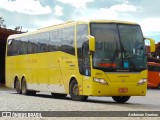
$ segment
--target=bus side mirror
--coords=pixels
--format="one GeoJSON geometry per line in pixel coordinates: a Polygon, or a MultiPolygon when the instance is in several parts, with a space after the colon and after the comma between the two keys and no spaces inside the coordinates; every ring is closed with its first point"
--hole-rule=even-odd
{"type": "Polygon", "coordinates": [[[95,37],[94,37],[90,35],[87,36],[87,37],[89,41],[89,48],[90,52],[94,52],[95,50],[95,37]]]}
{"type": "Polygon", "coordinates": [[[149,38],[144,38],[146,41],[146,39],[150,41],[150,52],[155,52],[155,41],[153,39],[149,38]]]}

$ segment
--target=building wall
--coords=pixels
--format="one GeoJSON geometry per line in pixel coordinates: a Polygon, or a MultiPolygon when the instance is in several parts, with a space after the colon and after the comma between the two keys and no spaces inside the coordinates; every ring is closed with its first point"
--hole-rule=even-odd
{"type": "Polygon", "coordinates": [[[14,34],[18,34],[23,33],[21,31],[17,31],[9,29],[4,28],[0,28],[0,84],[5,84],[5,57],[6,47],[6,43],[8,36],[14,34]]]}

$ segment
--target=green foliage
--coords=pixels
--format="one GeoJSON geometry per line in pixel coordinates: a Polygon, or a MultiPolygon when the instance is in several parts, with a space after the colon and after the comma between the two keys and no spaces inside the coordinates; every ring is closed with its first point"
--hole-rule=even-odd
{"type": "Polygon", "coordinates": [[[6,24],[4,23],[5,21],[1,16],[0,19],[0,28],[6,28],[6,24]]]}

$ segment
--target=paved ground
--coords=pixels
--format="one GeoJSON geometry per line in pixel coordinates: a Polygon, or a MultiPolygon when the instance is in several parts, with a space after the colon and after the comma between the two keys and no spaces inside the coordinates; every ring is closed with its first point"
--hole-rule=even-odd
{"type": "MultiPolygon", "coordinates": [[[[56,99],[51,96],[50,93],[45,92],[41,92],[39,93],[35,96],[26,96],[17,94],[16,92],[11,89],[1,88],[0,91],[0,111],[160,111],[160,90],[154,89],[148,89],[147,94],[147,96],[143,97],[131,97],[131,98],[127,103],[123,104],[118,104],[113,101],[110,97],[89,97],[89,98],[86,102],[82,102],[72,101],[69,95],[67,98],[63,99],[56,99]]],[[[136,118],[137,120],[141,120],[142,118],[137,117],[136,118]]],[[[83,118],[75,118],[79,120],[83,118]]],[[[67,119],[65,118],[57,118],[60,119],[67,119]]],[[[96,118],[89,118],[92,119],[98,119],[96,118]]],[[[143,118],[144,119],[150,119],[148,118],[143,118]]],[[[125,119],[123,118],[118,118],[121,119],[125,119]]],[[[159,118],[155,118],[153,119],[157,119],[159,118]]],[[[47,118],[50,119],[52,118],[47,118]]],[[[72,119],[74,118],[69,118],[72,119]]],[[[106,118],[101,118],[104,119],[106,118]]]]}

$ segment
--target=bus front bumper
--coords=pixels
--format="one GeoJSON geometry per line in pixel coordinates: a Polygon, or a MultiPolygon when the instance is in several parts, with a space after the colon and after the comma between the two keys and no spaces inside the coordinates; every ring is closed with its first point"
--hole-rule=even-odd
{"type": "Polygon", "coordinates": [[[146,95],[147,83],[145,83],[142,85],[137,85],[137,83],[136,82],[124,83],[115,82],[114,84],[114,82],[111,84],[102,84],[94,82],[93,81],[92,86],[90,92],[91,92],[90,95],[93,96],[144,96],[146,95]]]}

